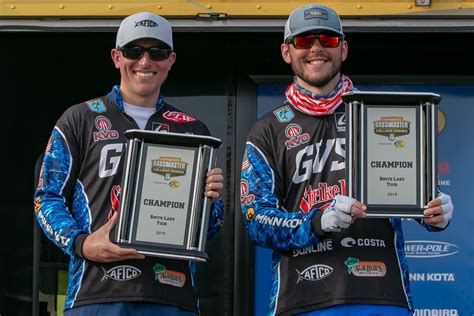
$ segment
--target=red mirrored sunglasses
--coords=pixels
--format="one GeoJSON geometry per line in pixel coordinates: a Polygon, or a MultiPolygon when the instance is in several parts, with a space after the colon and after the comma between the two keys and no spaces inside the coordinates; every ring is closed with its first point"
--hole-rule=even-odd
{"type": "Polygon", "coordinates": [[[291,38],[289,42],[297,49],[308,49],[312,47],[317,38],[322,47],[329,48],[334,48],[338,46],[341,41],[343,37],[339,35],[316,34],[308,33],[297,35],[291,38]]]}

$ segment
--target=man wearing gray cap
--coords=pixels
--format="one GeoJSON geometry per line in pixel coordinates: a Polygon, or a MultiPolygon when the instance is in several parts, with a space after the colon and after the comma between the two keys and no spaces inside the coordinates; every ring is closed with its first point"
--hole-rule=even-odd
{"type": "MultiPolygon", "coordinates": [[[[328,316],[387,315],[412,315],[413,308],[409,286],[407,263],[405,258],[403,236],[400,219],[363,219],[366,215],[366,206],[346,195],[345,178],[345,106],[340,96],[353,88],[351,80],[340,72],[342,63],[347,58],[348,48],[339,16],[333,9],[317,4],[311,4],[295,9],[290,15],[285,26],[284,39],[281,49],[283,60],[292,67],[295,81],[286,88],[286,102],[258,120],[248,134],[241,176],[241,203],[245,228],[255,245],[273,249],[272,262],[273,278],[270,301],[270,315],[328,316]]],[[[452,216],[453,206],[448,195],[442,195],[429,203],[424,212],[425,218],[422,224],[428,231],[444,230],[452,216]]]]}
{"type": "MultiPolygon", "coordinates": [[[[161,91],[161,87],[176,59],[176,54],[173,50],[172,29],[167,20],[152,13],[143,12],[132,15],[123,20],[117,33],[116,46],[111,52],[112,59],[121,76],[119,87],[115,85],[108,94],[71,107],[57,121],[46,148],[35,197],[35,214],[46,235],[70,257],[68,288],[65,305],[65,315],[173,315],[190,316],[199,314],[194,275],[194,262],[153,257],[145,257],[133,249],[121,248],[109,240],[110,233],[116,224],[121,181],[126,140],[124,132],[130,129],[142,129],[168,132],[210,135],[204,123],[166,103],[161,91]]],[[[213,201],[209,223],[208,238],[216,234],[222,225],[223,205],[220,195],[223,184],[222,170],[216,167],[207,173],[205,195],[213,201]]]]}

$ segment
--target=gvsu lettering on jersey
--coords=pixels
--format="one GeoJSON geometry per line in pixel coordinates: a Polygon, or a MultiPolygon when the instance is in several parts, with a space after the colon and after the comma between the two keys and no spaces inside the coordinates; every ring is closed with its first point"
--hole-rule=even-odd
{"type": "Polygon", "coordinates": [[[120,143],[115,144],[108,144],[103,147],[101,151],[99,167],[99,178],[103,178],[112,176],[117,173],[118,166],[120,161],[121,154],[123,150],[124,144],[120,143]]]}
{"type": "Polygon", "coordinates": [[[295,228],[299,226],[303,220],[294,218],[295,219],[290,219],[275,217],[271,217],[266,215],[262,215],[260,214],[255,216],[255,221],[262,224],[265,224],[278,227],[291,228],[295,228]]]}
{"type": "Polygon", "coordinates": [[[345,159],[345,138],[338,138],[336,139],[327,139],[323,145],[323,140],[317,143],[309,145],[298,152],[296,156],[296,170],[293,179],[293,183],[297,184],[309,179],[312,174],[320,173],[325,167],[329,157],[333,152],[340,157],[340,161],[336,160],[332,161],[330,165],[330,171],[342,170],[345,166],[344,158],[345,159]]]}

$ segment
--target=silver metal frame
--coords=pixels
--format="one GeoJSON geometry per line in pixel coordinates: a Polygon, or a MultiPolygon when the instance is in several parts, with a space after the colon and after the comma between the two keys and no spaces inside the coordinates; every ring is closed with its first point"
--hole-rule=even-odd
{"type": "Polygon", "coordinates": [[[205,184],[203,180],[207,171],[215,166],[214,152],[221,144],[220,140],[214,137],[136,130],[130,130],[125,133],[129,139],[125,156],[124,169],[122,180],[122,191],[120,197],[120,206],[118,224],[113,239],[120,247],[133,248],[144,255],[186,260],[207,261],[208,257],[205,251],[210,208],[212,203],[204,196],[205,184]],[[191,149],[195,152],[194,157],[195,162],[190,194],[188,212],[186,223],[187,230],[184,237],[183,245],[168,244],[136,241],[136,221],[140,212],[137,201],[142,183],[141,176],[145,167],[143,162],[146,148],[153,145],[179,147],[186,149],[191,149]]]}
{"type": "Polygon", "coordinates": [[[346,176],[348,195],[366,204],[368,208],[368,217],[380,218],[395,217],[423,218],[423,207],[432,199],[437,196],[437,136],[436,126],[437,122],[437,105],[441,99],[439,95],[431,93],[406,92],[351,91],[343,96],[344,101],[348,103],[346,110],[346,176]],[[419,148],[418,163],[418,195],[416,204],[408,206],[367,204],[365,200],[367,195],[366,188],[366,162],[363,156],[367,149],[366,138],[366,127],[364,120],[368,106],[374,107],[395,106],[397,105],[410,106],[418,109],[418,134],[417,139],[419,148]]]}

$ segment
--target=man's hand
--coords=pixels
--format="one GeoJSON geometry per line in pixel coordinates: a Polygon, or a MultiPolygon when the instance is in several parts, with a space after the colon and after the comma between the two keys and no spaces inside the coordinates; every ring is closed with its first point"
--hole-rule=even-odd
{"type": "Polygon", "coordinates": [[[207,174],[205,192],[205,196],[210,198],[215,199],[219,198],[221,195],[221,191],[223,188],[223,181],[224,179],[222,173],[223,173],[221,169],[219,168],[215,168],[210,170],[207,174]]]}
{"type": "Polygon", "coordinates": [[[115,225],[118,219],[118,213],[116,212],[110,220],[96,231],[88,235],[85,239],[82,246],[82,254],[86,259],[97,262],[112,262],[130,259],[145,259],[144,255],[140,254],[134,249],[122,248],[111,242],[109,238],[110,232],[115,225]]]}
{"type": "Polygon", "coordinates": [[[454,207],[451,201],[451,197],[447,194],[441,193],[439,197],[435,199],[430,201],[423,212],[424,217],[423,221],[427,224],[436,227],[441,228],[445,228],[448,224],[452,216],[454,207]]]}
{"type": "Polygon", "coordinates": [[[340,232],[344,228],[348,227],[354,222],[355,218],[361,218],[366,217],[366,206],[360,202],[350,197],[341,195],[337,195],[333,200],[330,206],[324,210],[323,214],[321,218],[321,227],[324,232],[340,232]]]}

